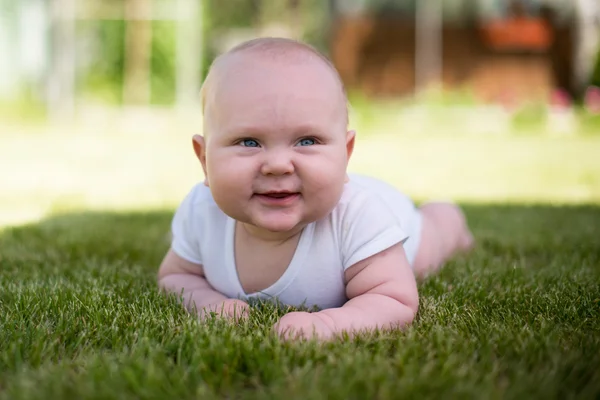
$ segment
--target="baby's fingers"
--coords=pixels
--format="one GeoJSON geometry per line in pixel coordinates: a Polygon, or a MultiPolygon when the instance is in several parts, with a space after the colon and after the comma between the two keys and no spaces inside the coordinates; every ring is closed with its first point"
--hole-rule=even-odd
{"type": "Polygon", "coordinates": [[[237,321],[248,317],[249,311],[249,305],[241,300],[233,299],[229,299],[219,303],[210,305],[201,310],[199,318],[204,319],[214,315],[220,317],[233,319],[237,321]]]}
{"type": "Polygon", "coordinates": [[[283,340],[298,339],[309,339],[316,336],[316,332],[314,322],[314,318],[310,313],[304,312],[293,312],[285,315],[274,325],[273,329],[278,336],[283,340]]]}

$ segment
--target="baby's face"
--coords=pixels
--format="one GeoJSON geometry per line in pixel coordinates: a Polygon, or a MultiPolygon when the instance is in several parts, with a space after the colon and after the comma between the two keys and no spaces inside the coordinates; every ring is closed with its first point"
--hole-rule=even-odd
{"type": "Polygon", "coordinates": [[[326,66],[313,61],[307,63],[287,65],[281,62],[255,59],[234,68],[220,78],[218,91],[206,107],[204,158],[203,162],[209,186],[216,202],[225,213],[251,228],[266,232],[288,233],[298,231],[308,224],[327,215],[339,201],[345,181],[347,164],[354,142],[354,134],[346,132],[345,103],[338,83],[326,66]]]}

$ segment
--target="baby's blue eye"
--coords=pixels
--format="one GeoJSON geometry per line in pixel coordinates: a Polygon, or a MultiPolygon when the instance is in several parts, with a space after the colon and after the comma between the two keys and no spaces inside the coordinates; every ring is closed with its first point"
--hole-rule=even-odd
{"type": "Polygon", "coordinates": [[[259,147],[259,145],[257,141],[253,139],[243,139],[240,143],[242,146],[247,147],[259,147]]]}
{"type": "Polygon", "coordinates": [[[316,144],[316,143],[315,139],[309,138],[303,138],[305,139],[301,139],[298,144],[301,146],[310,146],[316,144]]]}

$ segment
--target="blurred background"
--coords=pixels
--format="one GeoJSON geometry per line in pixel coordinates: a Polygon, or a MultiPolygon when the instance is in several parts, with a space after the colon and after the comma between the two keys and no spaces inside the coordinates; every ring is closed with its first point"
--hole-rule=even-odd
{"type": "Polygon", "coordinates": [[[191,147],[191,136],[202,131],[197,92],[214,57],[245,40],[259,36],[285,36],[307,41],[332,59],[350,93],[352,127],[358,131],[359,141],[350,169],[387,180],[416,199],[447,198],[465,202],[568,203],[600,203],[600,0],[91,0],[0,0],[0,227],[39,219],[52,213],[99,209],[174,208],[202,174],[191,147]]]}

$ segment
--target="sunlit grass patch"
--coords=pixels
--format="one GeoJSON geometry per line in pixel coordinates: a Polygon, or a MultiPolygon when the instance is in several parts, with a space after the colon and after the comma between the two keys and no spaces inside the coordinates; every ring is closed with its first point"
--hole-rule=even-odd
{"type": "MultiPolygon", "coordinates": [[[[36,220],[53,213],[87,209],[98,210],[124,210],[174,208],[191,187],[202,178],[202,172],[191,146],[191,136],[199,131],[196,126],[182,124],[176,126],[166,125],[158,131],[145,132],[142,126],[133,133],[117,131],[72,131],[60,132],[49,130],[20,132],[18,128],[0,135],[0,226],[36,220]]],[[[470,202],[593,203],[600,201],[600,168],[596,159],[600,151],[600,136],[577,135],[556,137],[549,136],[481,135],[426,135],[394,130],[393,125],[388,131],[372,134],[359,130],[355,151],[350,163],[350,171],[373,175],[390,182],[417,200],[444,198],[470,202]]]]}

